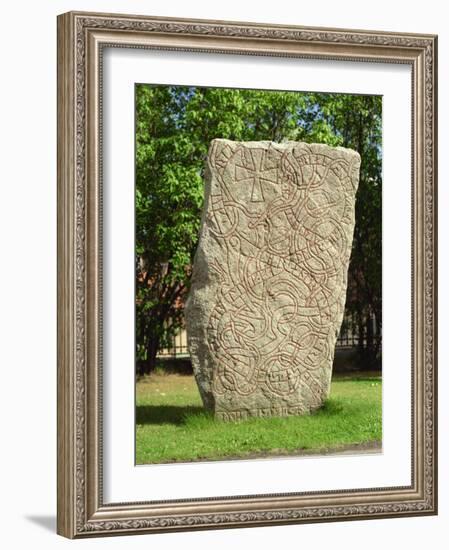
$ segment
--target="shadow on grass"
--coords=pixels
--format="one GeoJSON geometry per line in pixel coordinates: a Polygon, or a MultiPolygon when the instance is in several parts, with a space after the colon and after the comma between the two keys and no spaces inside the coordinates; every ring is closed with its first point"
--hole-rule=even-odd
{"type": "Polygon", "coordinates": [[[193,416],[198,416],[206,414],[202,406],[197,406],[154,405],[153,405],[142,405],[136,407],[136,423],[142,425],[142,424],[149,425],[154,424],[158,425],[165,424],[170,424],[181,425],[185,424],[187,419],[193,416]]]}
{"type": "Polygon", "coordinates": [[[330,398],[325,401],[322,406],[313,413],[311,414],[314,416],[325,416],[329,417],[341,414],[345,408],[343,403],[338,400],[330,398]]]}

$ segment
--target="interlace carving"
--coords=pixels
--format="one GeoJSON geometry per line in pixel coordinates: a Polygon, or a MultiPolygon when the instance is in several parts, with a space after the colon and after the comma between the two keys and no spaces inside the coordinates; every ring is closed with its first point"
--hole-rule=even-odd
{"type": "Polygon", "coordinates": [[[328,393],[335,343],[343,316],[354,221],[354,204],[360,159],[353,151],[316,144],[255,142],[246,143],[214,140],[209,151],[208,172],[209,187],[199,248],[195,261],[191,298],[187,310],[188,317],[202,316],[201,320],[189,318],[191,351],[201,385],[205,370],[209,371],[211,398],[206,398],[206,404],[214,402],[217,416],[226,420],[258,416],[299,414],[318,407],[328,393]],[[207,357],[195,353],[197,346],[195,339],[197,322],[206,323],[207,357]],[[203,284],[203,275],[197,272],[208,270],[208,286],[203,284]],[[194,302],[202,304],[200,313],[194,302]],[[197,288],[198,277],[202,284],[197,288]]]}

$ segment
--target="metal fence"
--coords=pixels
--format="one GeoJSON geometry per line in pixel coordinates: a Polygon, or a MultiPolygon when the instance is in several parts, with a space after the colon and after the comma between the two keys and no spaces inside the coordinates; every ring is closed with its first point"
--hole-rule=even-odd
{"type": "Polygon", "coordinates": [[[363,322],[364,331],[361,337],[360,332],[357,328],[355,317],[351,316],[345,316],[341,328],[336,344],[336,348],[347,348],[358,347],[367,348],[369,338],[374,343],[378,342],[381,346],[381,332],[378,327],[378,324],[374,316],[367,319],[363,322]],[[371,336],[367,336],[369,332],[371,336]]]}
{"type": "Polygon", "coordinates": [[[187,337],[185,329],[181,329],[175,336],[173,339],[172,346],[162,349],[158,352],[158,357],[168,357],[172,358],[179,357],[188,357],[189,353],[187,343],[187,337]]]}
{"type": "MultiPolygon", "coordinates": [[[[336,348],[351,348],[361,346],[366,348],[368,337],[366,329],[363,336],[360,340],[353,317],[346,316],[343,321],[341,329],[336,344],[336,348]]],[[[189,356],[187,342],[186,329],[181,329],[173,339],[172,345],[159,351],[158,357],[173,358],[179,357],[180,358],[189,356]]],[[[371,322],[371,333],[374,341],[381,339],[381,333],[377,328],[377,324],[373,317],[363,324],[367,327],[371,322]]]]}

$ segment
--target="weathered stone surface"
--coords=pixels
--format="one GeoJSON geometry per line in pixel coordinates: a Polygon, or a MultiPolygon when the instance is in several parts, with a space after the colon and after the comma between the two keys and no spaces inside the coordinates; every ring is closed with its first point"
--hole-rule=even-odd
{"type": "Polygon", "coordinates": [[[208,156],[205,183],[205,199],[199,243],[194,262],[192,285],[186,306],[186,319],[189,348],[195,375],[205,407],[214,411],[217,418],[235,420],[256,416],[281,416],[302,414],[318,408],[329,393],[335,344],[343,317],[354,224],[354,206],[359,174],[360,158],[355,151],[318,144],[255,142],[234,142],[220,139],[212,141],[208,156]]]}

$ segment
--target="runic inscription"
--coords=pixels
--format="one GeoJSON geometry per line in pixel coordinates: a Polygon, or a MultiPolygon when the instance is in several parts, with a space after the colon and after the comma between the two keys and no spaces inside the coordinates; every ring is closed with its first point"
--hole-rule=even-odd
{"type": "Polygon", "coordinates": [[[235,142],[218,139],[212,141],[208,155],[205,180],[205,199],[199,243],[194,261],[191,290],[186,305],[186,319],[189,349],[195,375],[204,405],[222,420],[239,420],[254,416],[283,416],[303,414],[318,408],[329,393],[335,344],[343,316],[347,284],[347,274],[354,228],[354,206],[359,174],[360,156],[352,150],[318,144],[257,142],[235,142]]]}

